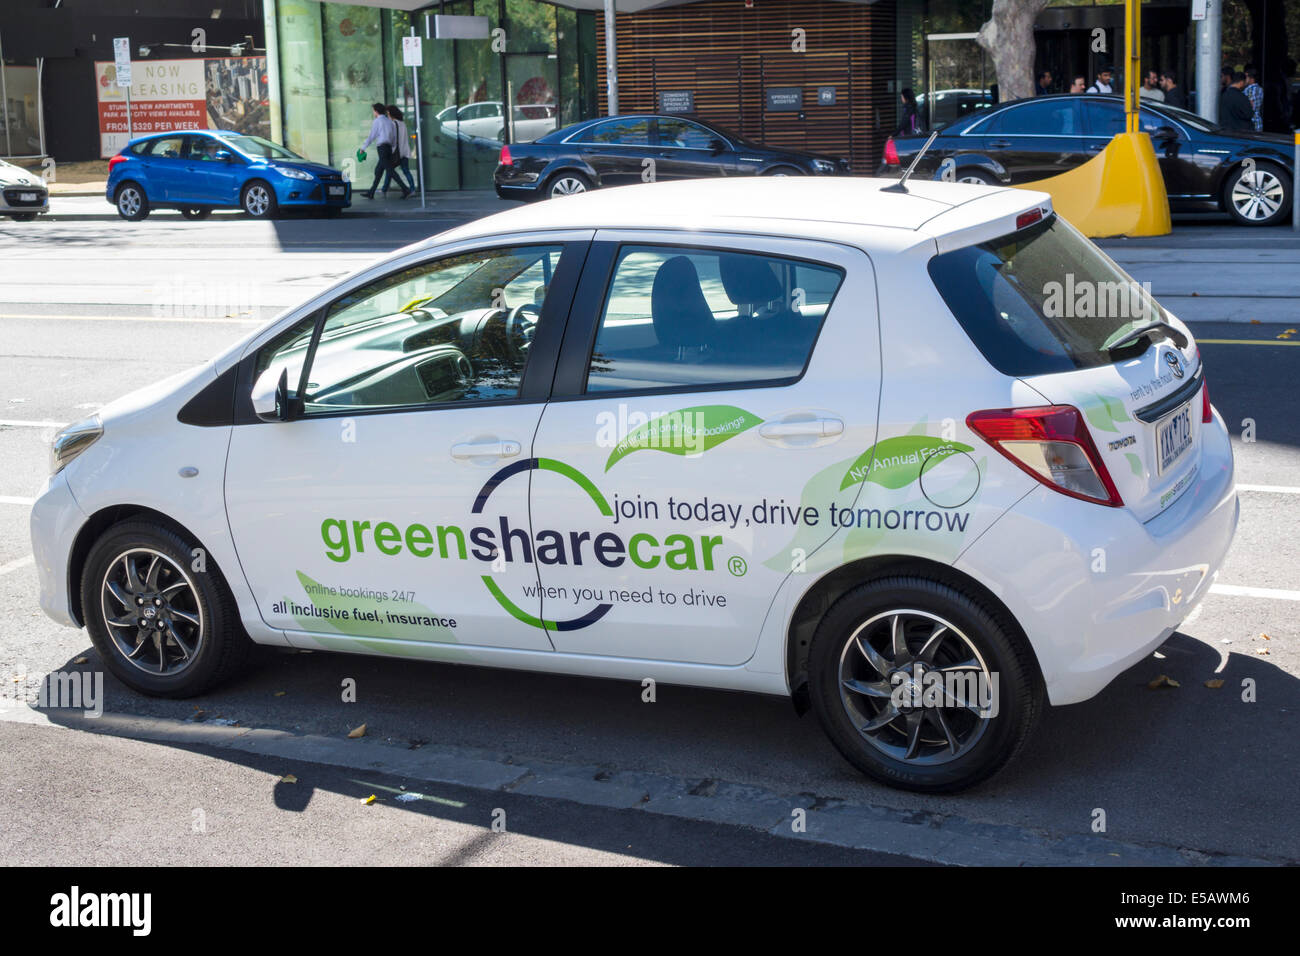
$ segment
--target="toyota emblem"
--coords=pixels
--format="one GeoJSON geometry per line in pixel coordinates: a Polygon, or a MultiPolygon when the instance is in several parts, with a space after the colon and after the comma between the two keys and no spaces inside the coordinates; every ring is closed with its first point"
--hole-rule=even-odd
{"type": "Polygon", "coordinates": [[[1184,372],[1181,363],[1177,354],[1173,352],[1167,352],[1164,357],[1166,363],[1176,378],[1180,379],[1184,377],[1184,372]]]}

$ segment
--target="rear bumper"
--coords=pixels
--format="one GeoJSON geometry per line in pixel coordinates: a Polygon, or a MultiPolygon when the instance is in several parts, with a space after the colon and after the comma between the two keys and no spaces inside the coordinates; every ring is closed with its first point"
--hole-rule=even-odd
{"type": "Polygon", "coordinates": [[[510,185],[495,183],[495,190],[499,198],[506,199],[526,201],[537,199],[540,195],[537,183],[510,185]]]}
{"type": "Polygon", "coordinates": [[[72,611],[69,576],[69,559],[76,536],[87,517],[74,499],[64,472],[49,479],[45,488],[34,504],[30,519],[30,527],[34,558],[38,577],[40,606],[51,619],[64,626],[81,627],[72,611]]]}
{"type": "Polygon", "coordinates": [[[1201,461],[1195,482],[1159,516],[1143,524],[1124,508],[1111,509],[1075,500],[1043,487],[1032,490],[961,556],[955,566],[989,585],[1017,618],[1037,656],[1052,705],[1085,701],[1171,636],[1207,593],[1225,557],[1235,532],[1239,513],[1232,454],[1226,427],[1216,412],[1214,424],[1202,427],[1201,461]]]}

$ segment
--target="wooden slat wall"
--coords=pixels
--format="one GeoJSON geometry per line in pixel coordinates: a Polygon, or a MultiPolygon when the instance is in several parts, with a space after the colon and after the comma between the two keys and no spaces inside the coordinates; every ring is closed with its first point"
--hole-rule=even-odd
{"type": "MultiPolygon", "coordinates": [[[[616,15],[620,111],[625,112],[657,112],[656,91],[690,89],[695,91],[696,113],[767,145],[821,152],[850,159],[855,173],[868,175],[878,167],[886,138],[896,122],[896,94],[888,90],[895,73],[895,1],[883,0],[871,5],[820,0],[758,0],[747,10],[742,0],[704,0],[669,8],[616,15]],[[764,110],[764,87],[802,86],[805,120],[796,114],[764,110]],[[817,86],[832,85],[838,89],[835,106],[816,106],[817,86]],[[804,29],[806,52],[792,53],[793,29],[804,29]]],[[[605,111],[603,15],[597,15],[599,105],[605,111]]]]}

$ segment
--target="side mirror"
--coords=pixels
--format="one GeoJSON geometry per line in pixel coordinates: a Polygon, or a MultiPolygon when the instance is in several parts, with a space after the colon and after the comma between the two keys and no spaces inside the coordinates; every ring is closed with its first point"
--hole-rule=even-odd
{"type": "Polygon", "coordinates": [[[715,138],[710,141],[709,146],[710,152],[714,155],[720,154],[722,152],[726,149],[726,145],[723,140],[715,138]]]}
{"type": "Polygon", "coordinates": [[[1172,126],[1165,125],[1157,128],[1152,134],[1153,139],[1163,141],[1177,139],[1178,135],[1176,130],[1172,126]]]}
{"type": "Polygon", "coordinates": [[[281,368],[277,377],[276,369],[268,369],[259,376],[254,385],[251,394],[251,401],[255,415],[262,421],[271,422],[291,421],[301,416],[304,408],[303,400],[299,397],[290,395],[288,389],[287,368],[281,368]]]}
{"type": "Polygon", "coordinates": [[[233,162],[234,157],[228,150],[218,150],[214,157],[217,162],[228,163],[233,162]]]}

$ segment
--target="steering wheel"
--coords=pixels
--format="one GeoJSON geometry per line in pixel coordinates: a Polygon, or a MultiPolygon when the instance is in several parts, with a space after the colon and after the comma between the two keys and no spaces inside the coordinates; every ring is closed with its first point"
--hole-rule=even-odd
{"type": "Polygon", "coordinates": [[[507,342],[512,352],[517,358],[526,359],[532,343],[537,323],[540,318],[541,306],[531,302],[525,302],[510,310],[505,321],[507,342]]]}

